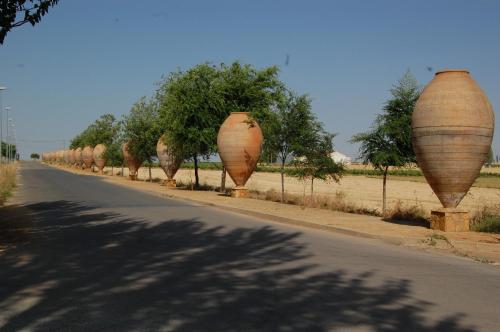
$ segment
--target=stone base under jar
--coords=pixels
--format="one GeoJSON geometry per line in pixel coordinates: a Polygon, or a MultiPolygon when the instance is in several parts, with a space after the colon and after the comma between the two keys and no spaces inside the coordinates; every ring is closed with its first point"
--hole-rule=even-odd
{"type": "Polygon", "coordinates": [[[167,179],[163,181],[163,185],[168,188],[175,188],[176,186],[176,180],[174,179],[167,179]]]}
{"type": "Polygon", "coordinates": [[[469,231],[469,227],[470,217],[469,212],[464,210],[449,208],[443,208],[431,211],[431,229],[444,231],[447,232],[464,232],[469,231]]]}
{"type": "Polygon", "coordinates": [[[231,197],[238,198],[243,198],[248,197],[249,193],[248,189],[247,189],[243,187],[235,187],[235,188],[231,190],[231,197]]]}

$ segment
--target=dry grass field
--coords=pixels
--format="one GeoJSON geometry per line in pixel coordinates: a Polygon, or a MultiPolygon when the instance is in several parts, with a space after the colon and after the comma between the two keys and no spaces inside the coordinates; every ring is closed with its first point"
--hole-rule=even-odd
{"type": "MultiPolygon", "coordinates": [[[[380,211],[381,207],[382,181],[378,177],[358,176],[346,176],[338,183],[327,183],[320,181],[315,181],[315,194],[332,198],[341,196],[346,202],[363,209],[380,211]]],[[[422,177],[388,177],[388,204],[390,208],[399,205],[410,207],[418,206],[429,213],[431,209],[440,207],[440,202],[422,177]]],[[[500,204],[500,191],[497,178],[480,178],[479,180],[484,186],[472,188],[459,206],[474,212],[483,210],[485,206],[496,207],[500,204]]],[[[268,173],[260,172],[253,174],[247,184],[248,189],[265,193],[271,191],[280,192],[280,173],[268,173]]],[[[309,184],[286,176],[285,187],[287,193],[297,195],[309,194],[309,184]]],[[[200,183],[215,187],[220,185],[220,171],[212,170],[200,170],[200,183]]],[[[194,182],[194,171],[190,169],[182,169],[176,174],[176,179],[183,183],[194,182]]],[[[164,179],[165,175],[161,169],[153,168],[152,173],[153,179],[164,179]]],[[[141,168],[139,172],[139,179],[148,179],[148,168],[141,168]]],[[[230,187],[234,185],[228,176],[227,186],[230,187]]],[[[126,167],[124,175],[128,174],[126,167]]],[[[115,168],[115,172],[121,170],[115,168]]]]}
{"type": "Polygon", "coordinates": [[[3,204],[6,198],[10,195],[12,190],[15,185],[16,179],[16,164],[11,164],[9,165],[0,165],[0,205],[4,205],[3,204]]]}

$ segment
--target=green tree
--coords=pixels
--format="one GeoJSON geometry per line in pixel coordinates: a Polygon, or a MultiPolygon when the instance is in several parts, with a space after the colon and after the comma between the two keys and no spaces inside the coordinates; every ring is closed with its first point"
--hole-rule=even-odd
{"type": "Polygon", "coordinates": [[[83,146],[82,139],[82,133],[78,134],[70,141],[70,149],[75,149],[83,146]]]}
{"type": "Polygon", "coordinates": [[[313,200],[314,186],[314,180],[319,179],[328,182],[338,182],[344,173],[344,165],[341,163],[337,163],[331,158],[331,154],[334,152],[333,139],[336,135],[325,132],[320,123],[317,123],[315,130],[313,139],[308,142],[312,146],[302,147],[302,152],[300,157],[295,158],[292,162],[293,169],[287,173],[290,175],[297,177],[302,180],[310,180],[310,188],[311,204],[313,200]]]}
{"type": "MultiPolygon", "coordinates": [[[[242,64],[237,61],[228,66],[221,64],[220,79],[217,80],[217,86],[220,91],[219,95],[222,99],[221,103],[223,108],[221,113],[220,123],[215,124],[219,128],[222,123],[231,112],[249,112],[254,119],[261,125],[266,122],[270,115],[270,108],[276,103],[278,92],[281,88],[283,84],[278,80],[278,67],[274,66],[261,69],[260,70],[248,64],[242,64]]],[[[221,178],[221,192],[225,192],[225,185],[226,171],[223,166],[221,178]]]]}
{"type": "Polygon", "coordinates": [[[37,153],[31,153],[30,158],[34,160],[38,160],[40,159],[40,155],[37,153]]]}
{"type": "Polygon", "coordinates": [[[275,154],[280,164],[281,182],[281,201],[284,202],[285,184],[284,186],[285,166],[288,160],[293,158],[302,156],[304,152],[304,147],[310,147],[315,137],[317,122],[315,117],[311,110],[311,103],[310,98],[306,95],[299,96],[292,92],[283,89],[276,105],[262,126],[264,134],[264,146],[275,154]]]}
{"type": "Polygon", "coordinates": [[[3,44],[5,38],[8,32],[12,29],[23,25],[29,23],[33,26],[41,21],[41,19],[49,10],[49,8],[54,6],[60,1],[58,0],[3,0],[0,3],[0,44],[3,44]]]}
{"type": "Polygon", "coordinates": [[[156,101],[153,99],[149,100],[145,97],[142,97],[139,101],[134,104],[128,115],[124,116],[122,123],[123,127],[123,141],[130,141],[130,152],[136,157],[149,163],[149,180],[152,181],[151,172],[151,167],[152,159],[156,154],[156,144],[163,132],[163,131],[158,120],[158,107],[156,101]]]}
{"type": "Polygon", "coordinates": [[[489,167],[490,166],[495,162],[494,157],[493,150],[491,146],[487,156],[485,164],[489,167]]]}
{"type": "Polygon", "coordinates": [[[220,76],[220,71],[215,67],[207,63],[203,63],[195,66],[187,71],[171,73],[162,83],[158,92],[157,99],[160,105],[159,112],[161,120],[161,126],[164,130],[166,143],[176,146],[182,146],[183,153],[185,158],[192,158],[195,172],[195,187],[199,189],[198,161],[200,157],[207,159],[216,151],[216,139],[218,130],[223,120],[227,115],[223,103],[217,80],[220,76]]]}
{"type": "Polygon", "coordinates": [[[356,143],[360,143],[359,154],[364,163],[370,163],[376,169],[380,170],[383,174],[383,203],[382,212],[384,216],[387,210],[386,201],[386,186],[389,167],[402,167],[416,161],[414,152],[411,143],[411,118],[415,104],[420,94],[420,89],[415,78],[408,70],[405,74],[391,90],[392,98],[388,100],[384,106],[383,113],[377,116],[371,130],[366,132],[357,134],[352,137],[351,142],[356,143]]]}
{"type": "Polygon", "coordinates": [[[120,129],[120,125],[113,114],[104,114],[93,123],[90,127],[91,142],[93,147],[98,144],[103,144],[107,146],[111,145],[115,140],[118,133],[120,129]]]}
{"type": "Polygon", "coordinates": [[[123,166],[123,162],[124,162],[122,150],[123,139],[122,126],[121,122],[116,121],[112,128],[112,134],[111,139],[107,141],[106,146],[106,150],[103,155],[106,160],[108,165],[111,166],[111,174],[114,175],[114,167],[119,165],[123,166]]]}
{"type": "Polygon", "coordinates": [[[84,130],[73,138],[70,143],[70,148],[73,149],[80,147],[82,148],[88,145],[94,147],[98,144],[103,144],[107,146],[111,145],[115,139],[118,133],[120,128],[120,124],[112,114],[104,114],[98,118],[95,122],[91,124],[84,130]]]}
{"type": "Polygon", "coordinates": [[[16,145],[12,144],[9,144],[3,141],[1,141],[2,150],[1,148],[2,155],[4,158],[9,159],[9,158],[13,160],[13,159],[17,158],[17,149],[16,145]]]}

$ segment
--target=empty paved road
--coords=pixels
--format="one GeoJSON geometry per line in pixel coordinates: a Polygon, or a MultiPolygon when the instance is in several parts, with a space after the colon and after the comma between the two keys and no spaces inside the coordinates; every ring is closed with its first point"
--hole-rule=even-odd
{"type": "Polygon", "coordinates": [[[235,331],[329,331],[333,330],[380,331],[500,331],[500,268],[449,256],[421,252],[369,240],[284,225],[239,215],[184,201],[160,198],[103,182],[99,177],[72,174],[35,163],[24,163],[21,170],[21,183],[14,207],[0,210],[1,221],[14,216],[21,222],[33,222],[26,242],[0,255],[0,331],[235,331]]]}

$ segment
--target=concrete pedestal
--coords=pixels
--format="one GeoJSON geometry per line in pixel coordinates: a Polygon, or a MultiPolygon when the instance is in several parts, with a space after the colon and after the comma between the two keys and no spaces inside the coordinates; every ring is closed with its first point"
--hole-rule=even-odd
{"type": "Polygon", "coordinates": [[[164,179],[163,185],[168,188],[175,188],[176,186],[176,180],[174,179],[166,179],[165,181],[164,179]]]}
{"type": "Polygon", "coordinates": [[[247,189],[243,187],[235,187],[231,192],[231,197],[238,198],[243,198],[248,197],[249,193],[248,189],[247,189]]]}
{"type": "Polygon", "coordinates": [[[469,212],[463,210],[446,208],[431,211],[431,229],[439,230],[447,232],[462,232],[469,231],[469,227],[470,217],[469,212]]]}
{"type": "Polygon", "coordinates": [[[129,176],[129,180],[133,181],[137,180],[137,174],[130,174],[129,176]]]}

